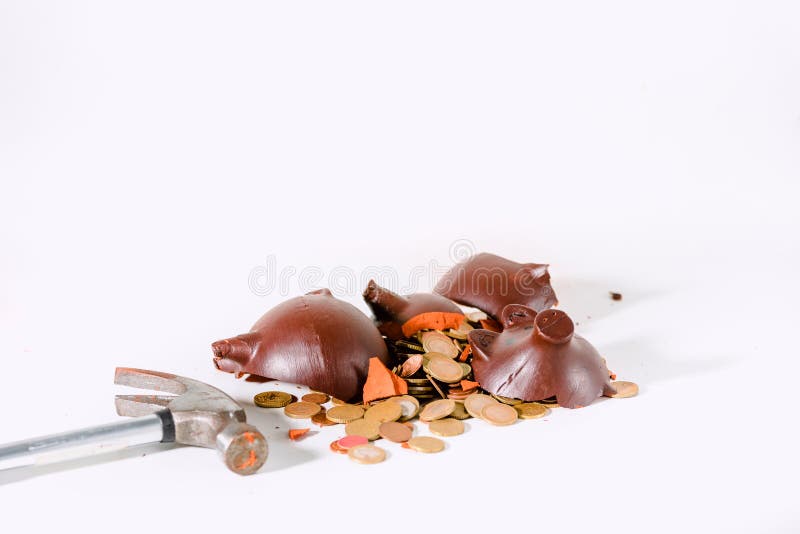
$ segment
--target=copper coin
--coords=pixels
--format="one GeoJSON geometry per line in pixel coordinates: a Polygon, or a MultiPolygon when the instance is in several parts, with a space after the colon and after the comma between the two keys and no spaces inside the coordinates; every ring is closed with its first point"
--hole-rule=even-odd
{"type": "Polygon", "coordinates": [[[400,376],[404,378],[409,377],[415,374],[422,366],[423,360],[423,356],[420,354],[416,354],[409,357],[402,365],[400,369],[400,376]]]}
{"type": "Polygon", "coordinates": [[[317,404],[303,401],[299,401],[287,405],[284,409],[285,414],[289,417],[299,419],[309,418],[321,411],[321,407],[317,404]]]}
{"type": "Polygon", "coordinates": [[[379,427],[379,433],[383,438],[393,442],[400,443],[408,441],[412,436],[412,429],[402,423],[394,422],[384,422],[379,427]]]}
{"type": "Polygon", "coordinates": [[[451,399],[441,399],[429,403],[425,405],[420,414],[420,420],[426,422],[446,417],[453,413],[455,406],[455,402],[451,399]]]}
{"type": "Polygon", "coordinates": [[[358,435],[349,435],[340,439],[336,442],[339,447],[346,450],[356,446],[367,444],[369,441],[368,439],[362,436],[358,435]]]}
{"type": "Polygon", "coordinates": [[[632,382],[624,381],[616,381],[611,383],[611,386],[616,390],[615,394],[607,395],[613,398],[627,398],[635,396],[638,394],[639,389],[637,384],[632,382]]]}
{"type": "Polygon", "coordinates": [[[302,401],[314,403],[319,404],[323,404],[329,401],[330,397],[327,394],[319,392],[311,392],[301,397],[302,401]]]}
{"type": "Polygon", "coordinates": [[[505,426],[513,424],[517,420],[518,416],[517,411],[511,406],[499,403],[492,404],[488,404],[481,409],[481,418],[494,425],[499,426],[505,426]]]}
{"type": "Polygon", "coordinates": [[[338,440],[331,442],[329,448],[330,446],[331,451],[341,454],[347,454],[347,450],[342,448],[338,445],[338,440]]]}
{"type": "Polygon", "coordinates": [[[318,425],[322,427],[323,426],[330,426],[338,424],[327,418],[327,412],[321,411],[314,415],[311,419],[313,423],[318,425]]]}

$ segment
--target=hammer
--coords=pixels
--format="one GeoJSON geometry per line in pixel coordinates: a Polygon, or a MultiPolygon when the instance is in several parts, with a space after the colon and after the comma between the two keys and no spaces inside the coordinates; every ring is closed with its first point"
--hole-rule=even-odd
{"type": "Polygon", "coordinates": [[[268,450],[265,438],[254,426],[247,424],[245,412],[234,400],[218,389],[199,381],[171,374],[154,371],[120,367],[115,370],[115,384],[169,393],[173,395],[116,395],[116,412],[123,416],[131,416],[135,419],[41,437],[0,446],[0,465],[6,460],[17,459],[16,465],[36,465],[104,453],[135,445],[157,442],[171,442],[216,449],[227,467],[236,474],[248,475],[257,471],[267,459],[268,450]]]}

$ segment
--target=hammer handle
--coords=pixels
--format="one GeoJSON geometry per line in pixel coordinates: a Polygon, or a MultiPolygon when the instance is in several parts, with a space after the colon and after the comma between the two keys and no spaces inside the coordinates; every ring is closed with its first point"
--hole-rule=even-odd
{"type": "Polygon", "coordinates": [[[0,446],[0,469],[14,467],[47,464],[106,453],[137,445],[156,442],[169,442],[175,440],[174,425],[170,412],[166,410],[154,414],[74,431],[44,436],[0,446]]]}

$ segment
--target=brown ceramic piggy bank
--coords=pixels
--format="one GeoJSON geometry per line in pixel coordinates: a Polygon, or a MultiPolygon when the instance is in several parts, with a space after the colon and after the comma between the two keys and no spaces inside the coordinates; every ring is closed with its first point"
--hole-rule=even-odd
{"type": "Polygon", "coordinates": [[[359,395],[366,379],[370,357],[377,357],[385,364],[389,363],[386,345],[378,330],[369,318],[352,305],[333,297],[329,290],[324,289],[285,301],[271,309],[259,319],[248,333],[213,343],[214,363],[219,370],[234,373],[246,373],[305,385],[343,400],[350,400],[359,395]]]}
{"type": "Polygon", "coordinates": [[[504,332],[498,333],[487,330],[473,330],[467,335],[473,351],[472,366],[476,379],[485,390],[498,395],[532,401],[542,400],[555,395],[559,405],[569,408],[584,407],[605,393],[614,393],[605,362],[595,348],[583,338],[574,334],[574,323],[564,312],[559,310],[547,310],[537,314],[535,310],[521,305],[509,305],[500,313],[504,332]]]}
{"type": "Polygon", "coordinates": [[[370,280],[363,294],[363,298],[374,314],[377,325],[381,333],[394,340],[404,338],[401,328],[403,323],[417,315],[429,312],[440,312],[461,313],[459,306],[447,298],[437,294],[429,293],[417,293],[406,296],[402,296],[378,285],[374,280],[370,280]]]}
{"type": "Polygon", "coordinates": [[[510,304],[522,304],[540,312],[557,304],[557,299],[550,282],[548,265],[531,263],[522,264],[488,253],[482,253],[473,256],[451,268],[437,283],[434,291],[458,303],[478,308],[498,320],[504,307],[510,304]]]}

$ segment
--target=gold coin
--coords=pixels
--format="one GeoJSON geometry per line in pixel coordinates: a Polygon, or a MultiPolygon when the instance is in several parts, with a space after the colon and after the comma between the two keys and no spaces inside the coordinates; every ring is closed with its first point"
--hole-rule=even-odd
{"type": "Polygon", "coordinates": [[[626,381],[616,381],[611,383],[612,387],[616,390],[615,394],[608,395],[609,397],[616,398],[627,398],[635,396],[638,394],[639,389],[637,384],[632,382],[626,381]]]}
{"type": "Polygon", "coordinates": [[[357,406],[344,404],[332,407],[326,413],[326,417],[331,421],[335,423],[348,423],[362,418],[364,414],[364,410],[357,406]]]}
{"type": "Polygon", "coordinates": [[[495,399],[488,395],[477,393],[473,393],[464,400],[464,406],[469,415],[476,418],[482,418],[481,411],[484,407],[490,404],[498,404],[495,399]]]}
{"type": "Polygon", "coordinates": [[[407,443],[410,448],[418,452],[431,453],[441,452],[445,447],[445,442],[435,437],[425,436],[418,436],[410,439],[407,443]]]}
{"type": "Polygon", "coordinates": [[[347,402],[340,399],[334,398],[332,396],[331,400],[332,404],[337,405],[344,405],[348,404],[347,402]]]}
{"type": "Polygon", "coordinates": [[[301,419],[313,417],[313,416],[321,411],[321,407],[317,404],[303,401],[299,401],[287,405],[284,409],[284,413],[289,417],[297,419],[301,419]]]}
{"type": "Polygon", "coordinates": [[[459,351],[450,338],[444,334],[438,331],[429,331],[423,333],[421,337],[422,345],[426,353],[440,353],[453,359],[459,355],[459,351]]]}
{"type": "Polygon", "coordinates": [[[386,457],[386,451],[372,444],[367,444],[365,445],[361,445],[348,449],[348,457],[352,460],[361,464],[375,464],[384,461],[386,457]]]}
{"type": "Polygon", "coordinates": [[[459,435],[464,432],[464,423],[460,420],[452,418],[446,418],[442,419],[436,420],[430,422],[429,427],[430,432],[439,436],[447,437],[459,435]]]}
{"type": "Polygon", "coordinates": [[[424,406],[420,414],[420,420],[427,422],[447,417],[454,412],[456,402],[451,399],[439,399],[431,402],[424,406]]]}
{"type": "Polygon", "coordinates": [[[466,363],[460,362],[458,362],[460,366],[462,369],[462,374],[463,372],[462,378],[466,378],[467,377],[472,373],[472,369],[470,365],[466,363]]]}
{"type": "Polygon", "coordinates": [[[364,415],[364,419],[380,423],[397,421],[402,415],[402,408],[397,402],[387,402],[385,401],[374,405],[368,409],[364,415]]]}
{"type": "Polygon", "coordinates": [[[388,399],[388,402],[394,402],[400,405],[401,409],[401,416],[399,420],[402,422],[407,421],[416,416],[419,411],[419,401],[411,395],[403,395],[396,397],[392,397],[388,399]]]}
{"type": "Polygon", "coordinates": [[[514,406],[520,419],[533,419],[542,417],[547,414],[548,408],[542,404],[534,403],[522,403],[514,406]]]}
{"type": "Polygon", "coordinates": [[[459,363],[443,356],[438,356],[429,360],[425,370],[434,378],[445,383],[452,383],[459,382],[463,376],[463,371],[459,363]]]}
{"type": "Polygon", "coordinates": [[[467,411],[463,402],[456,402],[454,410],[450,417],[460,420],[464,420],[470,418],[471,416],[467,411]]]}
{"type": "Polygon", "coordinates": [[[406,383],[407,381],[410,386],[417,386],[430,384],[426,378],[406,378],[406,383]]]}
{"type": "Polygon", "coordinates": [[[265,391],[254,396],[254,402],[257,406],[265,408],[275,408],[284,407],[292,401],[292,395],[281,391],[265,391]]]}
{"type": "Polygon", "coordinates": [[[304,401],[319,404],[323,404],[329,401],[330,397],[327,394],[319,392],[311,392],[301,397],[301,400],[304,401]]]}
{"type": "Polygon", "coordinates": [[[519,404],[523,402],[522,400],[508,397],[504,397],[499,395],[491,394],[491,396],[500,402],[501,402],[508,405],[514,405],[519,404]]]}
{"type": "Polygon", "coordinates": [[[498,403],[488,404],[481,409],[481,418],[493,425],[500,426],[505,426],[513,424],[518,419],[517,411],[509,405],[498,403]]]}
{"type": "Polygon", "coordinates": [[[379,438],[380,436],[379,429],[380,423],[373,421],[369,421],[365,419],[357,419],[359,420],[352,421],[346,424],[345,429],[345,433],[348,435],[355,435],[364,437],[371,441],[379,438]]]}

